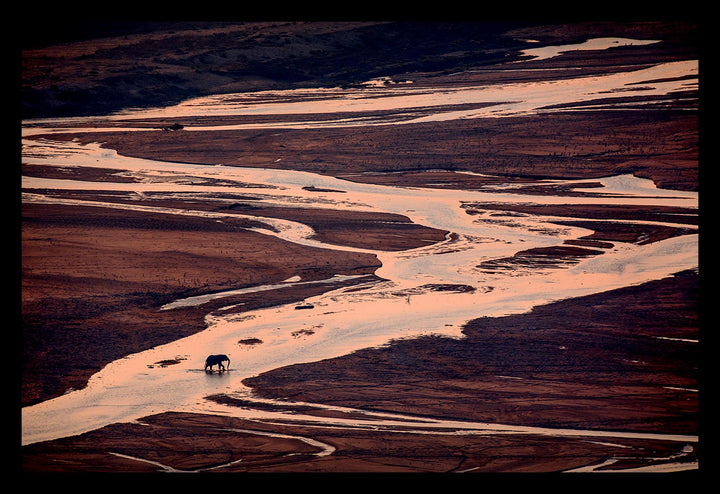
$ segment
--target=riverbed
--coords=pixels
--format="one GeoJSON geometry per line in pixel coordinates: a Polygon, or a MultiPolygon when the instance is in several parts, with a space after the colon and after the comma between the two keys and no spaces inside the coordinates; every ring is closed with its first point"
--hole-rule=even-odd
{"type": "MultiPolygon", "coordinates": [[[[558,245],[591,233],[583,228],[561,227],[551,222],[555,217],[519,216],[497,223],[468,215],[462,207],[463,202],[566,204],[647,204],[697,208],[697,194],[655,189],[649,181],[628,176],[607,178],[604,189],[593,188],[594,197],[535,196],[508,192],[475,192],[422,190],[360,184],[299,172],[198,166],[129,159],[111,153],[101,166],[148,173],[178,174],[185,178],[210,172],[217,176],[273,187],[260,189],[268,203],[288,207],[299,202],[327,208],[380,211],[405,214],[415,222],[454,233],[444,242],[402,252],[375,251],[383,266],[375,273],[386,281],[351,290],[340,289],[306,300],[314,309],[301,312],[291,305],[225,317],[216,313],[207,317],[208,329],[193,336],[115,361],[92,378],[86,388],[23,410],[24,444],[81,433],[110,423],[131,420],[166,409],[179,411],[211,394],[242,389],[242,379],[284,365],[333,357],[393,340],[432,333],[461,338],[460,327],[470,318],[518,313],[553,300],[580,296],[657,279],[697,266],[697,234],[676,237],[645,245],[619,243],[600,255],[563,270],[532,267],[509,272],[482,273],[477,267],[483,260],[512,256],[518,250],[558,245]],[[245,351],[230,352],[232,371],[223,376],[199,374],[205,355],[236,346],[238,339],[257,338],[263,343],[245,351]],[[170,367],[148,369],[149,364],[178,355],[186,358],[170,367]],[[302,189],[311,185],[344,192],[319,194],[302,189]],[[435,291],[437,285],[468,286],[473,290],[435,291]]],[[[172,194],[184,192],[226,194],[232,192],[232,187],[194,186],[164,181],[160,183],[81,183],[61,180],[25,179],[26,202],[50,202],[202,216],[211,221],[236,213],[208,213],[130,204],[62,199],[34,193],[32,189],[74,190],[83,189],[172,194]]],[[[323,244],[312,237],[312,228],[297,223],[262,219],[277,231],[261,230],[293,242],[342,250],[349,247],[323,244]]],[[[76,145],[72,153],[103,154],[101,147],[76,145]]],[[[61,167],[64,161],[54,156],[28,159],[32,163],[49,162],[61,167]]],[[[183,305],[181,300],[164,309],[183,305]]],[[[287,281],[288,286],[304,281],[287,281]]],[[[74,154],[73,164],[81,163],[74,154]]]]}
{"type": "MultiPolygon", "coordinates": [[[[300,311],[297,302],[246,312],[232,302],[219,309],[216,302],[242,294],[308,284],[300,275],[275,284],[203,294],[165,304],[157,310],[176,311],[215,302],[205,319],[207,328],[199,333],[113,361],[92,377],[85,388],[22,409],[22,445],[58,439],[168,411],[214,413],[244,418],[273,417],[271,412],[227,406],[205,399],[209,395],[226,394],[252,399],[242,380],[279,367],[336,357],[396,340],[432,335],[461,339],[463,325],[472,319],[524,313],[538,305],[639,284],[698,267],[698,228],[679,217],[623,220],[625,224],[655,225],[678,232],[656,241],[614,241],[574,258],[518,265],[511,269],[487,269],[487,263],[523,252],[556,248],[589,238],[595,230],[573,223],[588,220],[587,215],[508,213],[512,208],[539,205],[564,209],[617,205],[684,210],[690,216],[698,209],[698,193],[657,188],[651,181],[628,174],[602,177],[589,187],[587,180],[532,180],[533,193],[503,182],[476,191],[366,184],[290,169],[196,165],[123,156],[97,142],[53,141],[52,134],[109,131],[96,122],[115,119],[127,121],[186,116],[213,117],[240,114],[293,114],[392,111],[393,115],[375,119],[284,120],[274,123],[200,125],[182,130],[200,132],[261,128],[385,125],[407,124],[420,121],[516,116],[558,105],[588,102],[605,93],[643,85],[642,96],[664,95],[690,87],[686,77],[697,75],[697,61],[674,63],[600,77],[490,87],[435,90],[398,86],[347,91],[321,89],[203,98],[165,109],[135,110],[107,118],[64,119],[27,122],[23,130],[23,163],[27,169],[44,166],[65,170],[107,170],[104,181],[23,176],[23,204],[57,204],[196,217],[211,221],[242,217],[264,224],[251,230],[300,245],[374,254],[382,264],[373,278],[349,288],[344,286],[306,299],[300,311]],[[228,210],[226,206],[242,203],[252,193],[252,207],[303,208],[402,215],[415,224],[449,232],[443,241],[407,250],[364,249],[321,240],[311,226],[299,221],[228,210]],[[204,373],[203,365],[206,355],[225,352],[232,361],[229,372],[204,373]],[[445,111],[448,105],[491,103],[483,109],[445,111]],[[206,207],[172,206],[172,201],[192,199],[206,207]],[[397,119],[399,112],[425,107],[423,114],[397,119]],[[239,346],[241,340],[260,343],[239,346]],[[171,359],[174,365],[155,365],[171,359]]],[[[540,434],[581,435],[585,433],[487,424],[440,421],[433,427],[540,434]]],[[[659,434],[641,437],[693,442],[693,436],[659,434]]],[[[327,279],[327,282],[363,279],[363,275],[327,279]]],[[[167,132],[130,125],[133,132],[167,132]]],[[[593,435],[617,437],[619,433],[595,431],[593,435]]],[[[397,424],[379,419],[377,423],[389,427],[397,424]]]]}

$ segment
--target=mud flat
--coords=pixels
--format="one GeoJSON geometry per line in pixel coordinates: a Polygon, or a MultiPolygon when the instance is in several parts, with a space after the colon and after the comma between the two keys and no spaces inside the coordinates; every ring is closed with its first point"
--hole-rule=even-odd
{"type": "MultiPolygon", "coordinates": [[[[577,178],[586,179],[629,173],[653,180],[659,187],[686,190],[698,190],[697,115],[686,110],[654,109],[632,112],[600,109],[578,112],[560,112],[518,117],[457,119],[452,121],[361,127],[336,127],[320,129],[278,129],[194,131],[188,130],[173,132],[128,131],[118,132],[109,127],[101,133],[73,129],[72,133],[53,134],[52,139],[78,139],[82,142],[100,142],[124,155],[181,162],[303,170],[360,182],[399,185],[473,189],[487,184],[486,179],[456,172],[473,172],[503,176],[513,180],[520,178],[577,178]],[[561,143],[555,138],[559,135],[563,136],[561,143]]],[[[361,113],[357,117],[370,116],[374,113],[361,113]]]]}
{"type": "Polygon", "coordinates": [[[648,456],[655,456],[655,466],[677,466],[678,457],[691,466],[696,457],[695,449],[686,444],[649,439],[599,440],[589,437],[555,439],[531,434],[507,435],[466,434],[451,430],[438,433],[401,431],[326,428],[298,425],[286,426],[220,416],[180,413],[168,413],[145,418],[133,424],[116,424],[76,437],[27,447],[23,467],[30,472],[184,472],[351,473],[442,473],[446,472],[467,473],[507,472],[528,473],[568,471],[594,465],[607,472],[622,468],[631,469],[646,465],[648,456]],[[602,467],[603,459],[619,454],[623,458],[602,467]]]}
{"type": "Polygon", "coordinates": [[[284,398],[268,406],[254,399],[244,401],[221,395],[211,398],[227,405],[281,413],[265,421],[202,414],[168,413],[151,416],[130,424],[116,424],[78,436],[25,446],[23,464],[28,471],[51,471],[400,472],[558,472],[584,468],[588,471],[618,471],[650,466],[678,471],[696,468],[699,448],[692,436],[697,434],[697,343],[686,343],[697,338],[697,274],[688,271],[669,279],[536,308],[531,313],[515,316],[477,319],[465,326],[466,340],[431,338],[396,342],[384,348],[361,350],[345,357],[283,368],[246,380],[258,396],[284,398]],[[462,431],[449,423],[438,430],[430,427],[432,420],[461,420],[469,427],[475,421],[551,428],[511,433],[512,425],[498,431],[462,431]],[[379,413],[398,412],[394,426],[378,425],[379,413]],[[312,417],[347,419],[345,424],[312,423],[312,417]],[[652,434],[663,429],[668,437],[652,434]],[[324,405],[348,409],[327,409],[324,405]]]}
{"type": "Polygon", "coordinates": [[[685,272],[673,277],[641,285],[537,307],[527,314],[497,318],[482,318],[471,321],[462,329],[467,338],[459,340],[430,337],[394,343],[385,348],[362,350],[346,357],[279,369],[244,381],[262,397],[290,397],[295,401],[343,405],[360,409],[402,411],[425,415],[540,426],[549,424],[572,428],[592,427],[613,430],[664,430],[688,433],[697,433],[698,345],[680,340],[697,340],[697,273],[685,272]]]}
{"type": "MultiPolygon", "coordinates": [[[[23,208],[23,293],[24,355],[23,403],[27,404],[57,396],[72,388],[82,388],[88,377],[107,363],[128,354],[194,333],[205,328],[204,318],[207,312],[191,308],[176,312],[158,310],[161,305],[183,296],[281,281],[299,275],[308,280],[329,278],[336,274],[372,274],[379,264],[375,255],[359,253],[339,253],[304,247],[245,229],[253,224],[231,218],[222,223],[204,220],[92,207],[39,204],[25,204],[23,208]],[[76,345],[77,337],[86,342],[81,348],[76,345]]],[[[316,291],[306,285],[301,293],[285,290],[263,294],[262,299],[246,297],[247,309],[303,299],[316,291]]]]}
{"type": "MultiPolygon", "coordinates": [[[[318,88],[316,79],[302,90],[211,96],[174,106],[101,117],[27,122],[23,127],[22,284],[24,443],[21,462],[27,472],[93,471],[438,472],[680,471],[698,469],[699,371],[697,235],[698,143],[696,50],[671,35],[672,41],[586,52],[566,52],[540,61],[483,53],[484,66],[458,73],[420,73],[416,86],[388,79],[351,87],[318,88]],[[229,372],[206,374],[192,364],[219,343],[238,351],[229,372]],[[493,99],[462,102],[467,93],[493,99]],[[505,89],[518,98],[499,98],[505,89]]],[[[27,55],[29,80],[41,80],[34,97],[55,98],[41,67],[59,52],[41,51],[27,55]]],[[[559,29],[528,31],[563,44],[585,41],[559,29]]],[[[73,45],[68,57],[96,58],[96,44],[73,45]]],[[[213,27],[188,37],[244,32],[245,27],[213,27]]],[[[131,39],[108,41],[117,55],[138,49],[131,39]]],[[[272,44],[286,40],[269,24],[272,44]]],[[[535,43],[511,42],[517,54],[535,43]]],[[[154,46],[174,46],[163,34],[154,46]]],[[[444,54],[441,67],[459,67],[444,54]]]]}

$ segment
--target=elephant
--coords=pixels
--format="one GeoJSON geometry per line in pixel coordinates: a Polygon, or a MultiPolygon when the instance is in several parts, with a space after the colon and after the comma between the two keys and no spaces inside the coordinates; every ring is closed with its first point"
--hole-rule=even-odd
{"type": "Polygon", "coordinates": [[[227,361],[227,366],[229,369],[230,362],[229,358],[223,354],[218,355],[209,355],[206,360],[205,364],[205,368],[206,372],[210,367],[210,372],[212,372],[212,367],[217,364],[218,366],[218,371],[224,371],[225,367],[222,362],[227,361]]]}

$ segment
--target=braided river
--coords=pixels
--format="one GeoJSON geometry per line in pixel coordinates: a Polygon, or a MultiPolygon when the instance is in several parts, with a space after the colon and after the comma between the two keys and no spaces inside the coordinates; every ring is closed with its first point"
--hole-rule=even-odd
{"type": "MultiPolygon", "coordinates": [[[[588,180],[539,180],[537,190],[551,191],[560,185],[576,194],[528,193],[509,183],[472,191],[364,184],[311,173],[282,169],[195,165],[126,157],[97,143],[35,139],[31,135],[104,129],[85,127],[94,117],[23,122],[23,164],[59,167],[97,167],[114,170],[118,180],[104,182],[22,177],[22,203],[80,204],[88,206],[201,217],[210,222],[243,215],[100,200],[102,191],[120,191],[139,195],[152,192],[154,198],[197,197],[205,201],[230,204],[249,192],[260,205],[393,213],[406,216],[415,223],[450,232],[442,242],[404,251],[371,250],[383,264],[372,277],[335,276],[326,282],[355,280],[353,287],[336,288],[304,300],[313,310],[298,310],[291,304],[226,315],[220,309],[207,314],[205,331],[116,360],[91,377],[86,387],[22,409],[22,445],[56,439],[166,411],[198,412],[271,419],[277,412],[226,406],[203,398],[220,393],[255,401],[241,380],[278,367],[344,355],[359,349],[387,344],[390,340],[432,334],[462,339],[462,325],[471,319],[528,312],[534,306],[660,279],[683,270],[698,269],[698,228],[678,221],[658,224],[689,229],[691,233],[649,243],[614,242],[600,254],[563,266],[520,266],[512,270],[483,270],[478,267],[482,262],[509,257],[522,250],[550,247],[591,234],[592,230],[555,223],[557,217],[532,214],[494,215],[486,213],[468,214],[468,204],[517,205],[632,205],[698,208],[698,193],[658,189],[651,181],[626,174],[595,179],[602,187],[586,188],[588,180]],[[230,372],[207,375],[202,369],[206,355],[226,350],[231,360],[230,372]],[[47,192],[95,190],[95,200],[61,198],[47,192]],[[238,351],[237,340],[257,338],[264,342],[238,351]],[[151,367],[152,363],[179,356],[177,365],[151,367]],[[468,289],[434,290],[438,286],[464,287],[468,289]]],[[[119,119],[193,115],[283,114],[290,117],[275,123],[231,124],[227,128],[396,125],[419,121],[518,115],[536,112],[547,105],[586,101],[604,92],[642,85],[647,96],[662,95],[697,84],[697,62],[688,60],[605,76],[445,90],[417,89],[402,86],[281,91],[201,98],[168,108],[129,111],[114,116],[119,119]],[[380,110],[391,110],[378,119],[341,118],[310,122],[292,119],[293,114],[380,110]],[[470,111],[447,111],[442,105],[487,102],[493,105],[470,111]],[[422,115],[407,116],[408,109],[423,108],[422,115]]],[[[695,436],[604,431],[579,431],[425,419],[376,412],[369,424],[448,428],[478,433],[525,433],[619,437],[643,437],[694,442],[695,436]]],[[[355,252],[362,249],[320,242],[311,227],[300,222],[247,215],[267,226],[254,230],[298,244],[355,252]]],[[[199,306],[232,295],[309,283],[298,276],[278,284],[245,288],[174,301],[158,309],[172,311],[184,306],[199,306]]],[[[302,420],[341,426],[349,420],[298,415],[302,420]]],[[[188,126],[183,131],[210,132],[223,126],[188,126]]],[[[138,132],[156,131],[127,127],[138,132]]]]}

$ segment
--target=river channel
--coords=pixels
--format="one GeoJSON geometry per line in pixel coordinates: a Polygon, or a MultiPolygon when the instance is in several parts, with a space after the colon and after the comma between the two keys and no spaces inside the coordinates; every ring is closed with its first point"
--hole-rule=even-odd
{"type": "MultiPolygon", "coordinates": [[[[627,175],[601,178],[602,187],[583,190],[583,181],[545,180],[539,185],[563,185],[587,195],[530,194],[517,192],[512,184],[478,191],[430,189],[364,184],[293,170],[192,165],[126,157],[98,144],[23,139],[23,162],[29,165],[115,169],[118,177],[142,179],[99,182],[23,177],[23,203],[60,203],[205,217],[209,222],[238,214],[145,206],[136,204],[60,198],[46,192],[50,190],[126,191],[141,195],[152,191],[157,198],[194,194],[210,201],[232,201],[232,194],[252,193],[257,204],[285,207],[305,207],[402,214],[418,224],[451,232],[443,242],[406,251],[372,251],[383,264],[375,273],[381,279],[329,291],[305,301],[313,310],[296,310],[296,303],[224,316],[219,309],[206,317],[207,328],[197,334],[113,361],[91,378],[86,388],[22,409],[22,444],[29,444],[68,436],[166,411],[197,411],[255,417],[273,413],[229,407],[203,399],[210,394],[225,393],[249,397],[241,380],[283,366],[341,356],[358,349],[387,344],[390,340],[432,334],[462,339],[462,325],[473,318],[523,313],[542,303],[596,293],[662,278],[680,271],[698,268],[698,232],[645,244],[617,242],[601,254],[562,268],[520,267],[516,270],[488,272],[477,267],[484,261],[508,257],[524,249],[557,246],[593,232],[582,228],[558,225],[552,216],[519,214],[502,217],[467,214],[466,204],[628,205],[698,207],[698,193],[658,189],[651,181],[627,175]],[[206,355],[225,351],[231,357],[231,370],[221,375],[202,372],[206,355]],[[264,343],[237,351],[238,339],[259,339],[264,343]],[[177,365],[150,367],[151,363],[180,356],[177,365]],[[433,291],[436,285],[471,287],[467,290],[433,291]],[[222,185],[213,185],[207,179],[222,180],[222,185]]],[[[559,83],[559,89],[543,82],[516,87],[474,88],[473,101],[506,101],[523,93],[530,98],[494,108],[498,117],[512,111],[521,113],[553,102],[553,95],[565,101],[580,93],[571,91],[574,80],[559,83]]],[[[301,222],[250,216],[268,226],[255,230],[299,244],[335,249],[361,250],[318,241],[311,227],[301,222]]],[[[346,110],[335,93],[326,98],[327,90],[318,90],[313,102],[277,103],[278,93],[257,95],[251,111],[277,113],[283,105],[287,112],[307,113],[307,108],[322,108],[322,112],[346,110]]],[[[591,79],[593,93],[660,77],[663,71],[697,73],[697,65],[690,62],[623,74],[591,79]]],[[[419,104],[410,97],[447,102],[461,92],[397,95],[354,101],[358,104],[400,109],[419,104]]],[[[228,106],[229,98],[210,98],[184,106],[201,115],[248,111],[247,94],[242,105],[228,106]]],[[[171,311],[188,304],[199,306],[238,291],[179,300],[158,309],[171,311]]],[[[26,122],[24,134],[72,131],[57,127],[57,120],[26,122]]],[[[270,290],[307,282],[296,276],[279,284],[243,289],[250,291],[270,290]]],[[[135,118],[144,118],[181,111],[175,108],[131,112],[135,118]]],[[[434,114],[438,118],[469,118],[488,115],[482,114],[434,114]]],[[[653,95],[675,90],[658,82],[653,95]]],[[[493,424],[465,424],[465,428],[493,429],[493,424]]],[[[357,120],[332,125],[361,125],[357,120]]],[[[84,119],[72,119],[80,129],[84,119]]],[[[528,431],[505,426],[501,430],[528,431]]],[[[665,222],[666,226],[689,226],[665,222]]],[[[579,100],[590,98],[583,92],[579,100]]]]}

